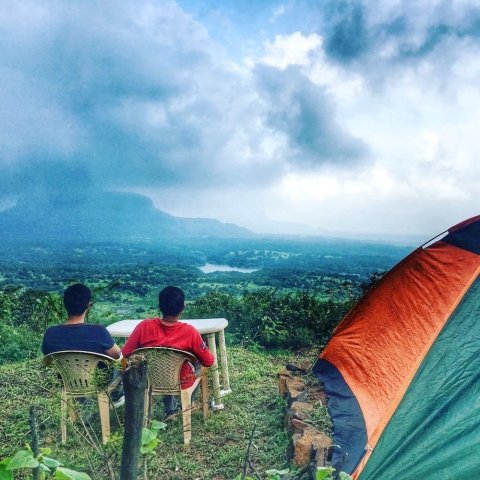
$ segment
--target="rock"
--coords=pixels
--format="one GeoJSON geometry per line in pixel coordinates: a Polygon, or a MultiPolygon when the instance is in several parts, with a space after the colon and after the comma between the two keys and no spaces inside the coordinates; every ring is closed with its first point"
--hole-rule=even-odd
{"type": "Polygon", "coordinates": [[[290,408],[292,412],[294,418],[299,418],[297,419],[303,420],[307,419],[309,415],[314,409],[314,407],[312,403],[305,402],[301,401],[295,401],[291,404],[290,408]]]}
{"type": "Polygon", "coordinates": [[[306,396],[304,391],[305,387],[305,384],[303,380],[298,378],[286,378],[287,401],[289,406],[295,401],[301,401],[305,400],[306,396]]]}
{"type": "Polygon", "coordinates": [[[277,374],[278,379],[278,383],[279,395],[285,398],[288,394],[287,383],[287,379],[291,379],[293,378],[291,374],[287,370],[283,370],[277,374]]]}
{"type": "Polygon", "coordinates": [[[311,428],[310,428],[303,431],[303,433],[295,433],[292,437],[293,447],[294,451],[293,456],[293,463],[300,467],[304,467],[314,458],[318,463],[319,459],[323,464],[326,458],[326,455],[331,444],[331,439],[323,433],[311,428]]]}
{"type": "Polygon", "coordinates": [[[309,479],[315,478],[316,466],[325,466],[332,442],[331,438],[323,432],[312,426],[309,422],[310,415],[318,406],[326,404],[326,397],[322,388],[309,376],[300,376],[310,370],[310,362],[303,362],[299,365],[287,365],[287,369],[282,371],[278,374],[279,390],[280,395],[287,399],[287,411],[285,417],[285,428],[290,438],[288,453],[293,464],[301,469],[309,479]]]}

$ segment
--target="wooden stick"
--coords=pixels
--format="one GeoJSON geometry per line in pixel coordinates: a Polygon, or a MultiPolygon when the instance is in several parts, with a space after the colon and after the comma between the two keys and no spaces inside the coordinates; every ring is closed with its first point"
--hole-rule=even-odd
{"type": "MultiPolygon", "coordinates": [[[[30,410],[29,421],[30,425],[32,440],[32,451],[35,458],[39,455],[39,450],[38,437],[36,420],[35,407],[31,405],[30,410]]],[[[33,476],[33,480],[40,480],[40,466],[32,469],[33,476]]]]}
{"type": "Polygon", "coordinates": [[[125,425],[122,454],[120,480],[136,480],[138,471],[138,461],[141,442],[141,436],[144,418],[145,390],[147,386],[147,372],[145,360],[133,356],[129,367],[126,371],[123,379],[125,398],[125,425]]]}

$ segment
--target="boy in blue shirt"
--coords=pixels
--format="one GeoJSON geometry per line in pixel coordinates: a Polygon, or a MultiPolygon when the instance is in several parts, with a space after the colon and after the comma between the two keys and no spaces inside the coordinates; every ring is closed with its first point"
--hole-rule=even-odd
{"type": "MultiPolygon", "coordinates": [[[[78,351],[86,351],[103,354],[115,359],[119,359],[122,353],[119,348],[104,325],[85,324],[85,319],[91,304],[92,293],[88,287],[81,283],[77,283],[70,286],[65,290],[63,299],[68,318],[65,324],[49,327],[45,332],[42,343],[42,352],[45,355],[59,351],[71,350],[78,351]]],[[[123,395],[119,392],[120,397],[114,402],[114,406],[121,406],[124,402],[123,395]]],[[[116,392],[114,391],[111,397],[114,397],[116,392]]]]}

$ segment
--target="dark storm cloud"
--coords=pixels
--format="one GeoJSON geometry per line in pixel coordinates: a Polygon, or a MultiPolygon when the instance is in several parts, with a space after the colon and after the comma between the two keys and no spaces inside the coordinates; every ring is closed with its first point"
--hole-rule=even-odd
{"type": "Polygon", "coordinates": [[[26,190],[42,184],[63,188],[77,182],[76,168],[88,171],[90,183],[108,187],[162,183],[205,177],[196,174],[204,171],[205,163],[215,157],[216,147],[229,133],[227,128],[203,124],[221,122],[221,112],[212,92],[215,81],[233,84],[237,81],[213,56],[218,52],[210,45],[206,34],[171,2],[110,2],[96,3],[50,2],[2,5],[0,40],[2,91],[0,98],[0,140],[2,168],[6,173],[0,181],[1,190],[26,190]],[[208,136],[215,127],[217,144],[208,136]]]}
{"type": "Polygon", "coordinates": [[[401,2],[391,5],[379,1],[355,0],[327,0],[323,8],[324,20],[320,32],[325,38],[325,52],[333,61],[347,65],[357,60],[357,67],[371,69],[373,60],[376,70],[388,67],[390,63],[409,62],[426,58],[439,48],[455,48],[455,41],[470,41],[476,43],[480,40],[480,8],[466,4],[445,1],[401,2]],[[388,53],[384,49],[385,44],[389,46],[388,53]]]}
{"type": "Polygon", "coordinates": [[[364,8],[361,4],[353,0],[337,0],[328,6],[326,13],[329,20],[326,26],[326,37],[325,50],[329,56],[339,61],[349,62],[361,56],[369,48],[369,35],[365,21],[364,14],[364,8]]]}
{"type": "Polygon", "coordinates": [[[293,71],[278,73],[258,70],[260,91],[251,79],[230,62],[221,46],[212,42],[204,28],[189,17],[173,1],[37,2],[5,2],[0,5],[0,113],[0,196],[4,197],[33,191],[99,188],[128,189],[186,185],[198,187],[216,185],[269,183],[289,168],[316,166],[322,162],[351,161],[361,156],[364,146],[336,125],[324,91],[293,71]],[[287,151],[275,143],[279,134],[288,137],[287,151]],[[289,112],[288,102],[292,102],[296,110],[289,112]]]}
{"type": "Polygon", "coordinates": [[[353,164],[366,156],[368,149],[364,143],[343,130],[336,118],[334,107],[323,89],[314,84],[295,67],[289,67],[281,72],[275,68],[264,66],[258,66],[255,71],[260,90],[264,93],[266,100],[266,121],[275,131],[282,132],[288,141],[291,162],[306,168],[317,167],[326,163],[345,164],[353,164]]]}
{"type": "Polygon", "coordinates": [[[456,26],[445,24],[440,24],[429,27],[425,33],[425,37],[422,43],[418,46],[410,46],[407,44],[402,45],[399,50],[399,57],[424,57],[436,49],[441,43],[450,39],[453,40],[470,39],[475,40],[480,38],[480,16],[476,19],[470,20],[467,25],[460,26],[456,26]]]}

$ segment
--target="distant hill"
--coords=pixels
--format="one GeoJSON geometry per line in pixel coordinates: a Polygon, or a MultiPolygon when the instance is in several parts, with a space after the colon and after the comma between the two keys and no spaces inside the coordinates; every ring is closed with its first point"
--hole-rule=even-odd
{"type": "Polygon", "coordinates": [[[176,217],[156,208],[148,197],[131,193],[107,192],[92,192],[64,195],[52,194],[46,196],[34,196],[21,198],[14,207],[0,212],[0,239],[3,241],[29,243],[35,242],[92,242],[115,241],[137,242],[171,240],[182,238],[247,238],[255,235],[250,231],[237,225],[206,218],[188,218],[176,217]]]}

